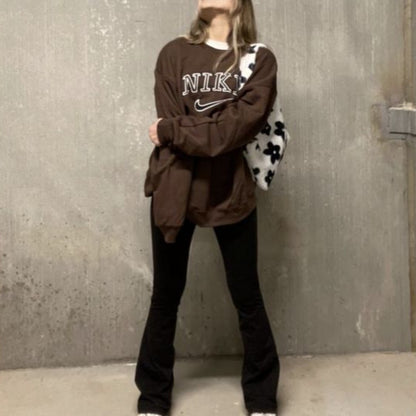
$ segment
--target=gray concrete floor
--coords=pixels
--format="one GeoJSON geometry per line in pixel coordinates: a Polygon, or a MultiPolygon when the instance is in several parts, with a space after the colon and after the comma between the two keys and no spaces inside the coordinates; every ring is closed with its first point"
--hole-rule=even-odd
{"type": "MultiPolygon", "coordinates": [[[[416,353],[392,353],[369,353],[346,355],[281,356],[281,375],[278,392],[279,416],[362,416],[416,416],[416,353]]],[[[9,416],[74,416],[116,415],[121,416],[135,415],[137,397],[139,393],[134,384],[135,362],[85,367],[0,370],[0,416],[9,416]]],[[[246,416],[240,385],[241,358],[175,359],[175,380],[171,416],[208,415],[246,416]]]]}

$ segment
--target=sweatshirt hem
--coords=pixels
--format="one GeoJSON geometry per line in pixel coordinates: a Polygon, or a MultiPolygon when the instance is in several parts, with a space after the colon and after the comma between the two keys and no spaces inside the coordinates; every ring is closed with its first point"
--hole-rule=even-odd
{"type": "MultiPolygon", "coordinates": [[[[232,211],[228,211],[224,213],[224,216],[216,220],[207,216],[207,211],[201,212],[201,217],[193,211],[192,212],[188,211],[186,218],[197,225],[201,227],[212,227],[217,226],[226,225],[238,222],[242,220],[247,216],[255,209],[257,205],[257,201],[253,199],[253,202],[246,205],[246,207],[243,211],[239,210],[235,215],[232,211]]],[[[214,215],[218,215],[218,211],[214,211],[214,215]]]]}

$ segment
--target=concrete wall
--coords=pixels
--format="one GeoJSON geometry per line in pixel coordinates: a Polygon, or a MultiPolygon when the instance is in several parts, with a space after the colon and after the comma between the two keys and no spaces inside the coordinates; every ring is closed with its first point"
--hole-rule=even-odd
{"type": "MultiPolygon", "coordinates": [[[[149,204],[143,193],[144,176],[152,146],[146,130],[156,118],[153,95],[153,70],[158,51],[167,41],[186,31],[195,11],[197,1],[91,0],[0,0],[0,86],[0,368],[91,364],[120,359],[136,359],[151,295],[152,275],[149,204]]],[[[261,39],[271,44],[279,62],[279,89],[287,123],[293,139],[270,192],[258,191],[259,273],[266,304],[280,354],[333,353],[379,350],[410,350],[406,156],[405,142],[383,140],[373,106],[402,102],[404,91],[403,17],[405,0],[271,0],[254,1],[261,39]]],[[[237,317],[226,284],[220,253],[212,229],[197,227],[192,245],[187,285],[180,308],[175,343],[178,356],[242,353],[237,317]]]]}

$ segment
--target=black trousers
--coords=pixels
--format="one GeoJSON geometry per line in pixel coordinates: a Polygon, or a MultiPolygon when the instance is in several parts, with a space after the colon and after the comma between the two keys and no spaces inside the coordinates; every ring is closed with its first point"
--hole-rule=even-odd
{"type": "MultiPolygon", "coordinates": [[[[225,268],[227,283],[238,317],[244,352],[241,381],[245,405],[248,412],[277,413],[277,392],[280,369],[279,358],[268,317],[265,309],[257,272],[257,208],[237,223],[213,227],[221,252],[225,268]]],[[[141,394],[138,399],[137,408],[139,413],[156,413],[167,415],[170,409],[174,379],[173,371],[175,356],[174,338],[177,320],[177,311],[185,286],[190,246],[195,227],[195,224],[186,219],[174,243],[166,243],[159,228],[155,226],[151,207],[150,211],[153,257],[153,288],[150,307],[141,342],[135,374],[135,383],[141,394]]]]}

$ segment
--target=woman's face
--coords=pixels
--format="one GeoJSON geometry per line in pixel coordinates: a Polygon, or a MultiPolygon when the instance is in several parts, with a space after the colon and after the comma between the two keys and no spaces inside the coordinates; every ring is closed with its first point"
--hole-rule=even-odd
{"type": "Polygon", "coordinates": [[[198,11],[200,14],[205,13],[203,14],[224,13],[230,13],[234,9],[237,0],[198,0],[198,11]]]}

